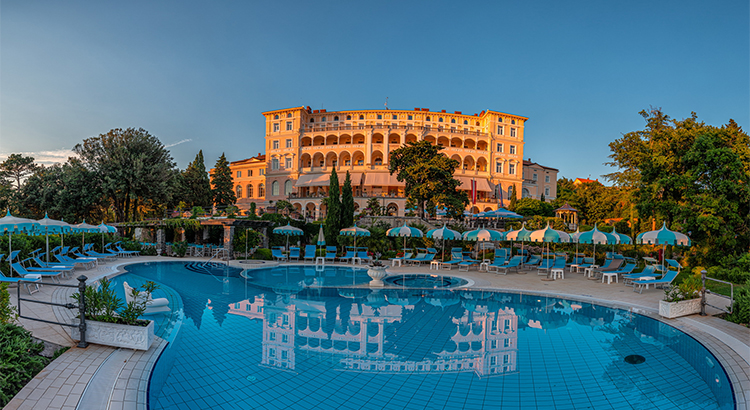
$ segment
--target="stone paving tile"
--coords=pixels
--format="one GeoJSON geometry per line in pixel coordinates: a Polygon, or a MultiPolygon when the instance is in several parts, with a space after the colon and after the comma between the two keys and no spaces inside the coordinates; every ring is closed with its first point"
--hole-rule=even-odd
{"type": "MultiPolygon", "coordinates": [[[[666,320],[655,314],[664,291],[649,289],[640,294],[621,284],[604,284],[584,278],[582,274],[567,273],[564,280],[546,281],[532,270],[524,274],[501,275],[483,272],[432,271],[425,267],[389,267],[389,273],[429,273],[463,277],[472,281],[475,288],[498,289],[556,295],[594,301],[605,305],[628,308],[680,328],[690,334],[710,349],[727,369],[730,379],[735,387],[738,410],[746,408],[750,401],[750,366],[743,356],[712,335],[682,319],[666,320]]],[[[49,365],[18,394],[3,410],[49,408],[70,410],[76,408],[88,382],[99,367],[115,349],[92,345],[85,349],[73,348],[49,365]]],[[[157,337],[152,348],[147,351],[134,351],[130,359],[125,362],[115,382],[109,408],[115,410],[145,410],[148,375],[166,342],[157,337]]],[[[67,330],[60,326],[44,324],[23,319],[22,324],[36,336],[63,345],[74,345],[67,330]]],[[[690,320],[695,320],[708,327],[715,328],[750,347],[750,330],[714,317],[691,316],[690,320]]],[[[72,321],[75,315],[68,309],[24,302],[24,315],[42,318],[56,317],[60,320],[72,321]]],[[[116,273],[123,264],[163,260],[156,257],[141,257],[101,266],[90,271],[76,272],[75,277],[82,273],[92,280],[116,273]]],[[[29,297],[61,303],[70,303],[69,295],[76,289],[44,286],[41,291],[29,297]]],[[[73,284],[78,282],[71,277],[63,282],[73,284]]]]}

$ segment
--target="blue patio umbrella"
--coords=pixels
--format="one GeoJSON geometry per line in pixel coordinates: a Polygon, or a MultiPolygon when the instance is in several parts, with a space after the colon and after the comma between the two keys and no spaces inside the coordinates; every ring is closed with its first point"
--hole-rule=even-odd
{"type": "Polygon", "coordinates": [[[636,236],[636,244],[663,245],[662,258],[662,271],[664,268],[664,252],[667,244],[675,246],[691,246],[691,239],[686,235],[678,232],[672,231],[667,228],[664,222],[662,228],[658,230],[644,232],[636,236]]]}
{"type": "Polygon", "coordinates": [[[435,239],[442,239],[443,244],[442,249],[443,253],[441,257],[444,261],[444,243],[446,239],[451,240],[458,240],[462,239],[462,234],[452,229],[448,229],[445,224],[442,228],[430,230],[424,235],[428,238],[435,239]]]}
{"type": "MultiPolygon", "coordinates": [[[[633,243],[631,238],[627,235],[620,233],[616,231],[616,227],[613,227],[613,232],[612,230],[611,235],[614,235],[617,239],[617,244],[622,245],[629,245],[633,243]]],[[[613,252],[614,250],[614,244],[613,246],[613,252]]]]}
{"type": "Polygon", "coordinates": [[[317,246],[324,246],[326,245],[323,227],[322,223],[319,228],[319,230],[317,242],[317,246]]]}
{"type": "Polygon", "coordinates": [[[594,252],[593,256],[596,257],[595,252],[597,244],[616,244],[618,241],[618,237],[609,233],[598,230],[598,225],[595,224],[594,229],[580,233],[578,237],[578,243],[589,244],[594,244],[594,252]]]}
{"type": "MultiPolygon", "coordinates": [[[[502,232],[490,229],[484,228],[485,227],[475,230],[464,232],[461,239],[468,241],[482,242],[487,241],[500,241],[504,239],[504,235],[502,232]]],[[[477,246],[477,256],[479,250],[477,246]]]]}
{"type": "Polygon", "coordinates": [[[483,217],[494,218],[498,218],[502,219],[507,218],[518,219],[523,218],[523,216],[513,212],[507,210],[503,208],[500,208],[496,210],[483,212],[483,217]]]}
{"type": "Polygon", "coordinates": [[[546,227],[543,229],[533,231],[529,236],[530,240],[533,242],[541,242],[547,244],[547,254],[549,254],[549,243],[569,243],[571,239],[570,235],[562,231],[556,230],[550,227],[549,222],[548,222],[546,227]]]}
{"type": "Polygon", "coordinates": [[[276,234],[286,235],[286,245],[287,251],[289,248],[288,244],[289,240],[289,236],[301,236],[305,233],[302,229],[291,226],[289,223],[287,225],[280,227],[274,228],[272,232],[276,234]]]}
{"type": "MultiPolygon", "coordinates": [[[[9,234],[9,254],[12,254],[12,235],[19,233],[32,233],[36,230],[37,232],[41,226],[37,221],[31,219],[15,217],[11,215],[9,210],[7,210],[6,216],[0,219],[0,234],[4,235],[9,234]]],[[[11,275],[13,270],[12,265],[11,266],[11,275]]]]}
{"type": "Polygon", "coordinates": [[[517,230],[508,232],[505,235],[505,240],[516,241],[521,241],[522,245],[521,249],[523,252],[523,246],[524,242],[530,240],[530,235],[532,231],[527,230],[525,227],[525,221],[521,228],[517,230]]]}
{"type": "MultiPolygon", "coordinates": [[[[355,255],[356,253],[357,241],[357,237],[370,237],[370,231],[366,229],[358,227],[355,222],[353,227],[346,228],[339,230],[339,235],[344,236],[354,236],[354,241],[355,255]]],[[[352,258],[352,263],[354,263],[354,258],[352,258]]]]}
{"type": "Polygon", "coordinates": [[[418,228],[410,227],[405,222],[403,226],[389,229],[386,233],[387,236],[392,237],[404,237],[404,249],[406,245],[406,237],[415,237],[420,238],[424,236],[421,230],[417,229],[418,228]]]}
{"type": "Polygon", "coordinates": [[[45,236],[46,246],[46,262],[50,263],[49,262],[49,234],[63,234],[71,231],[72,229],[71,225],[63,221],[55,220],[49,218],[47,213],[45,211],[45,217],[37,221],[40,225],[40,233],[44,232],[45,236]]]}
{"type": "Polygon", "coordinates": [[[72,225],[73,232],[83,233],[82,240],[82,245],[81,249],[83,252],[83,248],[85,245],[85,233],[94,233],[99,232],[99,227],[86,223],[85,219],[81,224],[72,225]]]}

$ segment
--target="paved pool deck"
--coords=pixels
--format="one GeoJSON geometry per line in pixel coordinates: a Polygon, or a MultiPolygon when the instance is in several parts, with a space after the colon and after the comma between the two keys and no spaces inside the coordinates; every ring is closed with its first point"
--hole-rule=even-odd
{"type": "MultiPolygon", "coordinates": [[[[72,410],[78,409],[145,410],[147,405],[147,390],[149,374],[166,343],[158,337],[148,352],[90,344],[87,348],[77,348],[65,327],[20,318],[20,323],[36,337],[59,345],[74,346],[51,363],[20,391],[4,409],[8,410],[31,409],[72,410]]],[[[583,274],[565,272],[565,279],[550,281],[532,269],[524,274],[510,273],[506,275],[476,271],[460,272],[456,270],[429,270],[429,266],[413,267],[388,267],[389,274],[424,273],[456,276],[470,280],[472,289],[506,290],[572,298],[624,309],[643,314],[671,325],[693,336],[711,351],[723,365],[733,385],[738,409],[750,409],[750,329],[728,322],[717,317],[695,315],[674,319],[663,319],[658,314],[658,303],[664,291],[649,289],[640,294],[621,283],[606,284],[586,278],[583,274]]],[[[207,258],[138,257],[121,259],[90,270],[78,270],[62,283],[77,284],[76,278],[82,274],[92,280],[121,273],[126,264],[161,261],[206,261],[207,258]]],[[[23,301],[21,313],[25,316],[58,321],[70,321],[74,314],[67,309],[23,301]]],[[[20,297],[42,301],[67,302],[75,289],[50,286],[43,286],[40,292],[29,295],[22,289],[20,297]]],[[[16,305],[16,289],[11,288],[11,302],[16,305]]],[[[232,265],[242,268],[252,267],[232,260],[232,265]]],[[[708,314],[717,314],[717,310],[710,310],[708,314]]],[[[721,303],[718,299],[713,304],[721,303]]]]}

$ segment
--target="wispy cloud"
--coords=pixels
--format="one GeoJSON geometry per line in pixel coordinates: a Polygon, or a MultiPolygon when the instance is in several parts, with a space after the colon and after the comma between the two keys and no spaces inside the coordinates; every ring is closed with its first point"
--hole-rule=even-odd
{"type": "Polygon", "coordinates": [[[193,140],[191,139],[185,139],[178,141],[178,142],[166,145],[165,144],[165,148],[169,148],[183,143],[190,142],[193,140]]]}
{"type": "Polygon", "coordinates": [[[62,149],[46,151],[24,152],[0,152],[0,161],[3,161],[12,154],[20,154],[24,156],[29,156],[34,158],[36,163],[48,166],[53,164],[66,162],[69,157],[76,156],[74,152],[68,149],[62,148],[62,149]]]}

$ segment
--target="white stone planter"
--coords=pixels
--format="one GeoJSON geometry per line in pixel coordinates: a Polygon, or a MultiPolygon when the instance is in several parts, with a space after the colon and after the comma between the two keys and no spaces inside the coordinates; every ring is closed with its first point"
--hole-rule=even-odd
{"type": "Polygon", "coordinates": [[[373,287],[383,287],[384,285],[382,279],[387,276],[386,267],[384,266],[370,266],[367,272],[372,279],[368,286],[373,287]]]}
{"type": "Polygon", "coordinates": [[[659,303],[659,315],[668,319],[700,313],[701,309],[701,299],[699,298],[676,302],[667,302],[662,299],[659,303]]]}
{"type": "MultiPolygon", "coordinates": [[[[149,321],[148,326],[132,326],[112,323],[93,321],[86,321],[86,341],[90,343],[94,343],[108,346],[130,348],[140,350],[148,350],[154,340],[154,321],[149,321]]],[[[75,340],[80,340],[80,333],[77,326],[72,328],[71,337],[75,340]]],[[[77,325],[79,321],[72,322],[77,325]]]]}

